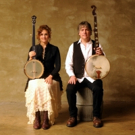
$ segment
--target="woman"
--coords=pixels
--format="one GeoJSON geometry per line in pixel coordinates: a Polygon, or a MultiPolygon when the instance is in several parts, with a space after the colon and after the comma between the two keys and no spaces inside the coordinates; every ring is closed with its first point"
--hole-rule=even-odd
{"type": "Polygon", "coordinates": [[[62,82],[58,72],[60,71],[61,63],[60,55],[58,47],[55,46],[49,43],[49,42],[51,38],[51,29],[46,25],[41,25],[38,30],[37,33],[37,39],[39,40],[39,44],[34,47],[36,51],[32,51],[32,46],[30,49],[29,53],[28,60],[30,60],[35,56],[37,60],[41,61],[44,66],[44,72],[41,78],[28,81],[28,86],[25,93],[26,100],[27,114],[29,120],[28,124],[33,124],[34,129],[39,129],[42,127],[43,129],[47,129],[52,125],[54,124],[55,120],[55,119],[58,115],[58,112],[60,108],[61,104],[62,83],[62,82]],[[42,120],[41,119],[41,113],[43,117],[43,119],[42,120]],[[41,121],[43,122],[41,126],[41,122],[41,121]]]}

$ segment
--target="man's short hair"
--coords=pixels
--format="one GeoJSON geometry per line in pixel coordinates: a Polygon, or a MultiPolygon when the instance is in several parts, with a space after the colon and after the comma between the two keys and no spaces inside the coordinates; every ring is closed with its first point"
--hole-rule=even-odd
{"type": "Polygon", "coordinates": [[[92,28],[90,23],[86,21],[82,21],[83,22],[79,22],[81,23],[79,24],[77,29],[78,29],[79,32],[80,28],[85,26],[86,27],[92,32],[92,28]]]}

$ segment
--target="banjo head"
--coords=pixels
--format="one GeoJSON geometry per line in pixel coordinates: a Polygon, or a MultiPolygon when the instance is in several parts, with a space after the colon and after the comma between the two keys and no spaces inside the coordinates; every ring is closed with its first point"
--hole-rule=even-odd
{"type": "Polygon", "coordinates": [[[88,75],[89,76],[94,79],[96,80],[97,79],[101,79],[107,76],[110,70],[110,63],[106,57],[102,55],[92,55],[87,61],[85,67],[85,69],[88,75]]]}
{"type": "Polygon", "coordinates": [[[24,68],[24,72],[27,77],[31,79],[35,79],[39,78],[43,75],[44,71],[44,67],[43,64],[38,60],[34,59],[29,61],[25,64],[24,68]]]}

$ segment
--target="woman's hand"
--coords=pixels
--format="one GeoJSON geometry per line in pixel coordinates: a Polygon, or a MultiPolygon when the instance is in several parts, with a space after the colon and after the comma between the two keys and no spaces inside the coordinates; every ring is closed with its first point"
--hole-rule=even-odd
{"type": "Polygon", "coordinates": [[[33,59],[33,58],[36,54],[36,52],[34,51],[30,51],[29,54],[29,60],[33,59]]]}
{"type": "Polygon", "coordinates": [[[46,79],[45,77],[45,82],[49,84],[52,84],[53,80],[52,78],[54,77],[51,75],[49,75],[46,79]]]}
{"type": "Polygon", "coordinates": [[[75,76],[71,76],[68,82],[70,84],[76,84],[77,78],[75,76]]]}
{"type": "Polygon", "coordinates": [[[96,54],[99,55],[104,55],[103,52],[100,47],[96,47],[98,48],[94,48],[96,54]]]}

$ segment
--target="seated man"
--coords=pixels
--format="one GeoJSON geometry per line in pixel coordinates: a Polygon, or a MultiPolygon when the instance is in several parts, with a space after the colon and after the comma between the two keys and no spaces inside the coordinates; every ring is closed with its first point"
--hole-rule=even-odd
{"type": "Polygon", "coordinates": [[[102,50],[101,45],[95,49],[93,46],[94,43],[93,42],[90,37],[92,33],[92,29],[90,24],[86,21],[84,21],[79,24],[78,29],[79,35],[80,37],[79,41],[72,43],[68,51],[65,63],[65,67],[66,71],[70,78],[68,82],[67,88],[66,90],[67,94],[67,98],[69,106],[69,112],[70,116],[67,122],[67,126],[70,127],[72,127],[76,125],[77,123],[77,116],[76,97],[76,93],[80,88],[87,87],[91,89],[93,93],[93,126],[97,128],[98,127],[102,127],[103,124],[100,118],[100,109],[102,101],[103,95],[102,81],[99,79],[95,80],[88,76],[85,70],[85,63],[88,58],[92,55],[95,54],[102,55],[104,54],[102,50]]]}

